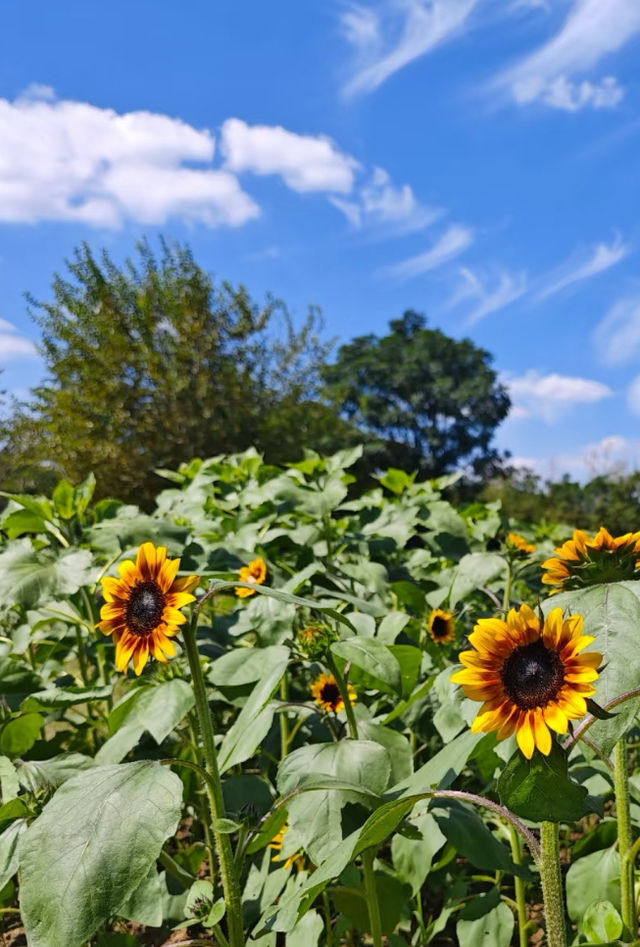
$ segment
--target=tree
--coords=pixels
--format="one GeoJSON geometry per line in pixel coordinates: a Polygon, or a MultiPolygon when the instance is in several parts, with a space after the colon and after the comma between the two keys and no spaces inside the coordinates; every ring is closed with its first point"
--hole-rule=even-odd
{"type": "Polygon", "coordinates": [[[268,460],[296,460],[302,455],[301,429],[309,446],[325,448],[333,430],[333,450],[340,425],[336,412],[316,402],[321,367],[329,349],[316,335],[319,317],[312,309],[302,329],[296,332],[283,304],[270,298],[262,308],[253,304],[244,288],[215,282],[197,265],[188,247],[163,243],[159,260],[145,241],[139,245],[137,259],[119,268],[104,251],[98,260],[84,243],[67,264],[67,279],[55,274],[52,286],[53,302],[30,300],[31,314],[42,330],[40,349],[47,375],[26,404],[16,405],[5,425],[0,462],[1,481],[18,489],[37,489],[51,475],[78,481],[94,470],[100,494],[147,502],[163,483],[150,474],[155,467],[174,468],[193,457],[243,450],[252,444],[265,451],[268,460]]]}
{"type": "Polygon", "coordinates": [[[501,456],[490,444],[497,425],[505,418],[510,406],[508,394],[491,367],[492,357],[468,339],[456,341],[437,329],[427,329],[425,317],[408,310],[401,319],[390,322],[390,333],[382,338],[371,335],[359,337],[339,349],[336,362],[323,371],[329,397],[351,423],[369,435],[368,453],[370,465],[380,468],[392,466],[419,471],[422,475],[437,476],[464,465],[476,474],[485,474],[500,466],[501,456]]]}

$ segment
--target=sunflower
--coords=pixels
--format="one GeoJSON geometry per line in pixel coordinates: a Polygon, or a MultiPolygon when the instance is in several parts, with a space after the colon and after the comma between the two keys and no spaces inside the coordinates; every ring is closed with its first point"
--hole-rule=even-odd
{"type": "Polygon", "coordinates": [[[535,551],[536,545],[527,542],[525,538],[519,534],[511,532],[507,534],[506,542],[508,547],[516,552],[520,552],[525,554],[529,554],[535,551]]]}
{"type": "Polygon", "coordinates": [[[554,551],[555,555],[544,562],[541,567],[547,571],[542,578],[543,583],[558,587],[551,591],[551,595],[562,589],[571,590],[601,583],[620,581],[634,578],[640,565],[640,532],[628,533],[614,538],[605,527],[601,527],[592,540],[583,530],[575,530],[572,538],[554,551]]]}
{"type": "Polygon", "coordinates": [[[140,674],[151,652],[157,660],[164,663],[175,654],[175,645],[170,639],[179,633],[179,627],[187,618],[178,610],[196,599],[190,593],[199,582],[199,576],[193,575],[175,579],[181,559],[167,559],[167,548],[147,542],[138,547],[136,562],[125,560],[118,567],[120,578],[106,577],[102,579],[102,589],[105,602],[101,609],[99,628],[104,635],[112,635],[116,646],[115,664],[118,670],[125,672],[131,659],[136,676],[140,674]]]}
{"type": "Polygon", "coordinates": [[[452,614],[446,611],[440,609],[436,609],[431,612],[428,622],[428,633],[432,640],[437,644],[441,645],[450,642],[455,637],[455,623],[452,614]]]}
{"type": "Polygon", "coordinates": [[[296,642],[299,652],[308,658],[312,659],[321,657],[332,643],[338,639],[338,633],[327,625],[321,623],[317,625],[306,626],[298,631],[296,637],[296,642]]]}
{"type": "MultiPolygon", "coordinates": [[[[269,843],[269,847],[277,853],[272,856],[272,862],[280,861],[282,856],[283,840],[284,835],[288,828],[287,822],[269,843]]],[[[283,866],[285,870],[295,865],[297,872],[301,871],[304,867],[304,857],[299,849],[286,858],[283,866]]]]}
{"type": "Polygon", "coordinates": [[[468,639],[475,650],[464,651],[458,657],[464,668],[453,675],[451,680],[462,685],[465,696],[483,703],[472,725],[472,732],[497,731],[498,739],[506,738],[515,731],[518,744],[524,755],[530,760],[536,746],[545,756],[551,752],[552,740],[549,728],[559,733],[567,732],[569,720],[581,718],[587,711],[586,699],[596,693],[592,684],[597,678],[602,655],[595,652],[580,654],[595,638],[582,635],[583,619],[579,614],[564,618],[561,607],[553,608],[542,625],[530,607],[523,603],[518,612],[511,608],[505,621],[498,618],[480,619],[468,639]]]}
{"type": "MultiPolygon", "coordinates": [[[[315,680],[312,684],[310,689],[311,695],[314,699],[317,705],[327,712],[331,711],[337,713],[344,709],[344,703],[336,679],[332,674],[322,673],[315,680]]],[[[356,692],[351,685],[347,682],[347,689],[350,702],[353,703],[357,698],[356,692]]]]}
{"type": "MultiPolygon", "coordinates": [[[[248,566],[241,567],[239,571],[239,577],[240,581],[250,583],[256,585],[260,585],[264,583],[267,573],[266,562],[260,557],[251,561],[248,566]]],[[[243,598],[255,594],[253,589],[239,587],[235,589],[237,596],[243,598]]]]}

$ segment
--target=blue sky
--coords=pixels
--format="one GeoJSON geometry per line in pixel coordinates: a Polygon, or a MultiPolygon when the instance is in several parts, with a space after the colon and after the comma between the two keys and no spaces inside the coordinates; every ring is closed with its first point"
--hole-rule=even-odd
{"type": "Polygon", "coordinates": [[[200,264],[221,278],[244,283],[258,301],[270,290],[301,320],[310,303],[322,307],[327,334],[344,342],[361,333],[385,333],[388,321],[412,307],[453,337],[468,336],[491,352],[515,406],[498,433],[499,446],[549,477],[568,471],[581,479],[623,465],[640,467],[640,5],[637,0],[380,0],[376,2],[172,2],[161,0],[99,4],[6,0],[0,44],[0,363],[4,387],[24,392],[43,372],[32,345],[38,333],[28,316],[23,293],[47,299],[52,274],[84,239],[122,261],[143,234],[189,241],[200,264]]]}

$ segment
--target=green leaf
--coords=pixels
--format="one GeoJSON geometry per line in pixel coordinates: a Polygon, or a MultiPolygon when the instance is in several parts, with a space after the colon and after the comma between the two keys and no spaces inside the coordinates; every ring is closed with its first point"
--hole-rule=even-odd
{"type": "Polygon", "coordinates": [[[219,750],[218,761],[221,773],[253,756],[270,729],[275,709],[271,702],[273,695],[279,684],[284,672],[282,661],[263,679],[257,683],[238,717],[226,734],[219,750]]]}
{"type": "Polygon", "coordinates": [[[476,812],[454,800],[436,798],[433,804],[432,811],[440,829],[459,854],[467,858],[478,868],[492,870],[498,869],[527,878],[531,877],[526,865],[514,865],[507,847],[498,841],[476,812]],[[446,812],[441,811],[446,806],[446,812]]]}
{"type": "MultiPolygon", "coordinates": [[[[640,688],[640,665],[628,657],[634,653],[637,646],[637,630],[640,625],[640,582],[629,582],[622,584],[599,585],[582,591],[567,592],[553,596],[541,606],[546,615],[553,607],[559,606],[572,614],[581,614],[584,618],[584,634],[594,636],[595,640],[588,650],[601,651],[606,667],[594,685],[597,689],[595,699],[600,706],[605,706],[612,700],[634,689],[640,688]]],[[[636,698],[614,707],[617,717],[607,720],[598,720],[590,727],[589,736],[607,755],[611,753],[616,742],[630,727],[640,706],[640,698],[636,698]]]]}
{"type": "Polygon", "coordinates": [[[406,778],[410,777],[413,771],[413,756],[408,739],[401,733],[389,727],[382,726],[367,719],[359,719],[358,724],[359,737],[363,740],[376,742],[386,749],[391,768],[390,783],[395,784],[406,778]]]}
{"type": "MultiPolygon", "coordinates": [[[[124,705],[127,712],[118,729],[103,745],[96,755],[96,759],[100,764],[119,762],[138,742],[144,731],[149,732],[157,743],[161,744],[183,719],[195,703],[192,689],[186,681],[175,678],[156,686],[145,686],[137,689],[124,705]]],[[[112,716],[117,722],[123,718],[122,704],[114,709],[112,716]]]]}
{"type": "Polygon", "coordinates": [[[413,895],[417,894],[424,883],[432,864],[433,858],[446,842],[446,838],[440,829],[432,813],[425,812],[411,817],[410,824],[420,833],[417,839],[404,837],[400,834],[394,834],[391,843],[391,849],[394,868],[402,880],[411,886],[413,895]]]}
{"type": "MultiPolygon", "coordinates": [[[[403,913],[406,909],[409,898],[409,889],[403,882],[386,873],[376,872],[374,876],[376,897],[379,909],[382,933],[389,936],[396,927],[403,913]]],[[[348,917],[352,926],[363,932],[370,932],[370,921],[364,885],[360,884],[357,888],[337,887],[332,891],[332,899],[338,911],[348,917]]]]}
{"type": "Polygon", "coordinates": [[[608,941],[614,941],[622,935],[623,929],[623,922],[616,908],[609,900],[598,900],[590,905],[585,912],[582,922],[583,932],[591,944],[601,944],[608,941]]]}
{"type": "Polygon", "coordinates": [[[570,866],[566,876],[567,910],[569,917],[578,924],[591,904],[601,899],[610,901],[620,911],[620,861],[616,846],[608,849],[594,852],[579,859],[570,866]]]}
{"type": "Polygon", "coordinates": [[[12,605],[17,603],[32,608],[57,596],[73,595],[81,586],[90,584],[93,576],[92,555],[87,549],[65,549],[58,553],[50,549],[35,551],[29,538],[12,542],[0,555],[0,604],[12,605]]]}
{"type": "Polygon", "coordinates": [[[532,821],[568,822],[575,821],[592,812],[602,812],[602,800],[589,796],[587,789],[572,780],[568,774],[567,754],[554,739],[549,756],[545,756],[536,750],[531,760],[527,760],[518,749],[514,753],[498,780],[498,790],[501,802],[514,813],[532,821]]]}
{"type": "MultiPolygon", "coordinates": [[[[456,925],[456,931],[459,947],[507,947],[511,944],[514,928],[514,914],[505,903],[500,903],[486,913],[472,919],[460,918],[456,925]]],[[[490,897],[486,895],[477,899],[477,902],[488,901],[490,897]]],[[[481,908],[483,904],[473,906],[481,908]]]]}
{"type": "Polygon", "coordinates": [[[392,787],[391,792],[397,792],[401,791],[403,796],[411,795],[434,787],[445,788],[451,785],[457,776],[461,773],[477,743],[482,739],[483,735],[466,732],[457,737],[436,754],[410,777],[392,787]]]}
{"type": "Polygon", "coordinates": [[[52,500],[57,513],[63,519],[69,519],[75,514],[74,491],[74,487],[69,481],[62,479],[55,487],[52,494],[52,500]]]}
{"type": "Polygon", "coordinates": [[[13,759],[22,756],[28,752],[37,740],[44,722],[43,717],[37,713],[26,713],[11,720],[5,725],[0,734],[0,748],[5,755],[13,759]]]}
{"type": "Polygon", "coordinates": [[[496,553],[486,552],[468,554],[462,557],[454,576],[449,595],[449,603],[452,608],[462,599],[478,588],[489,583],[505,574],[507,566],[506,561],[496,553]]]}
{"type": "Polygon", "coordinates": [[[0,756],[0,797],[4,803],[8,802],[16,797],[19,791],[19,786],[18,777],[15,765],[5,756],[0,756]]]}
{"type": "Polygon", "coordinates": [[[28,828],[28,823],[26,819],[17,819],[10,824],[0,835],[0,891],[14,875],[18,869],[18,846],[21,838],[28,828]]]}
{"type": "Polygon", "coordinates": [[[86,510],[95,491],[96,481],[94,474],[90,472],[85,479],[74,488],[74,507],[77,514],[82,515],[86,510]]]}
{"type": "Polygon", "coordinates": [[[300,919],[293,929],[286,936],[285,943],[285,947],[316,947],[319,939],[324,929],[324,924],[322,918],[316,910],[310,910],[300,919]]]}
{"type": "Polygon", "coordinates": [[[335,642],[330,649],[344,669],[346,662],[350,663],[349,679],[357,686],[368,688],[375,688],[386,693],[402,695],[402,677],[400,664],[387,645],[375,638],[370,639],[357,637],[335,642]]]}
{"type": "Polygon", "coordinates": [[[151,869],[159,855],[164,841],[176,831],[181,814],[182,782],[169,769],[156,763],[142,762],[94,768],[67,781],[55,794],[21,839],[19,846],[19,860],[21,875],[21,913],[30,947],[81,947],[110,916],[117,913],[151,869]]]}
{"type": "Polygon", "coordinates": [[[423,655],[422,651],[418,648],[412,645],[403,645],[389,644],[389,650],[396,659],[400,667],[401,677],[401,696],[406,700],[412,693],[420,675],[423,655]]]}
{"type": "Polygon", "coordinates": [[[86,687],[52,688],[38,692],[25,699],[21,705],[21,711],[49,711],[56,708],[63,708],[85,703],[94,700],[104,700],[110,697],[113,691],[112,684],[98,687],[86,687]]]}
{"type": "Polygon", "coordinates": [[[56,788],[69,779],[77,775],[81,772],[95,766],[94,759],[79,753],[69,752],[44,760],[20,761],[17,771],[18,780],[23,787],[34,793],[43,790],[49,791],[56,788]]]}
{"type": "Polygon", "coordinates": [[[155,927],[161,926],[163,920],[162,901],[163,892],[162,885],[162,877],[158,874],[155,863],[151,866],[146,876],[118,909],[119,916],[146,926],[155,927]]]}
{"type": "Polygon", "coordinates": [[[286,647],[275,645],[262,648],[247,648],[237,647],[213,662],[209,669],[208,676],[209,681],[217,686],[240,686],[260,680],[276,668],[280,667],[283,673],[286,668],[289,658],[289,651],[286,647]]]}
{"type": "Polygon", "coordinates": [[[31,511],[24,509],[15,510],[6,516],[2,521],[2,529],[7,535],[10,540],[27,533],[31,533],[36,534],[46,532],[47,527],[44,519],[31,511]]]}
{"type": "Polygon", "coordinates": [[[36,691],[42,690],[43,682],[40,676],[28,665],[19,659],[11,657],[0,657],[0,694],[11,710],[17,710],[24,698],[36,691]]]}

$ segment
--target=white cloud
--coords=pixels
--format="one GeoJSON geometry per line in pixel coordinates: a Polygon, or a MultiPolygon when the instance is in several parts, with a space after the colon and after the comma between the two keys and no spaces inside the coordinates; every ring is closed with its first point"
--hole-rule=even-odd
{"type": "Polygon", "coordinates": [[[604,362],[611,365],[620,364],[634,358],[640,350],[640,294],[622,299],[615,303],[594,330],[593,340],[604,362]]]}
{"type": "Polygon", "coordinates": [[[0,367],[6,362],[20,359],[37,357],[38,353],[34,343],[21,334],[17,328],[12,323],[0,318],[0,367]]]}
{"type": "Polygon", "coordinates": [[[598,441],[589,443],[573,451],[548,457],[512,457],[509,462],[517,467],[524,467],[532,470],[545,479],[550,480],[559,480],[565,473],[582,482],[598,476],[614,476],[622,474],[628,469],[635,470],[640,469],[640,440],[629,439],[619,435],[609,435],[598,441]]]}
{"type": "Polygon", "coordinates": [[[348,200],[331,196],[330,201],[346,216],[352,226],[358,229],[364,226],[372,226],[388,236],[402,235],[425,229],[442,215],[442,209],[423,206],[415,196],[411,187],[406,184],[400,187],[394,186],[388,173],[383,168],[374,168],[370,181],[361,187],[354,199],[348,200]]]}
{"type": "Polygon", "coordinates": [[[574,111],[589,106],[595,108],[613,107],[620,101],[623,91],[614,77],[608,76],[595,82],[574,82],[571,77],[591,70],[606,56],[620,49],[640,30],[640,4],[635,0],[575,0],[562,27],[548,42],[501,75],[495,85],[508,90],[512,98],[520,105],[538,101],[553,107],[574,111]]]}
{"type": "Polygon", "coordinates": [[[599,243],[592,248],[586,258],[568,260],[554,271],[547,275],[544,280],[545,286],[537,293],[537,300],[543,300],[574,284],[598,274],[617,264],[630,253],[631,248],[628,244],[624,244],[618,235],[611,244],[599,243]]]}
{"type": "Polygon", "coordinates": [[[510,418],[536,417],[551,423],[564,416],[569,410],[577,405],[595,403],[614,394],[609,387],[597,381],[571,376],[565,376],[554,373],[542,375],[533,370],[520,377],[505,376],[503,380],[514,403],[510,414],[510,418]]]}
{"type": "Polygon", "coordinates": [[[259,214],[259,207],[241,189],[235,177],[226,171],[184,166],[186,162],[210,164],[214,155],[214,139],[209,131],[197,129],[178,119],[143,111],[122,114],[81,102],[54,100],[50,88],[33,87],[13,102],[0,98],[0,221],[33,223],[45,220],[82,222],[92,226],[119,227],[128,219],[148,224],[161,224],[173,216],[215,225],[239,226],[259,214]]]}
{"type": "Polygon", "coordinates": [[[400,279],[408,279],[436,269],[457,256],[470,246],[473,241],[473,232],[469,228],[453,223],[429,250],[384,268],[381,272],[384,275],[400,279]]]}
{"type": "Polygon", "coordinates": [[[356,65],[354,73],[343,90],[347,96],[373,91],[399,70],[459,33],[479,0],[386,0],[374,11],[360,4],[354,4],[340,17],[343,33],[356,50],[356,65]]]}
{"type": "Polygon", "coordinates": [[[476,299],[476,304],[467,318],[467,324],[471,325],[480,321],[489,315],[505,307],[525,294],[527,287],[527,280],[526,273],[522,272],[511,274],[504,270],[499,272],[496,285],[491,290],[479,276],[469,268],[463,266],[459,271],[461,281],[448,305],[454,306],[467,299],[476,299]]]}
{"type": "Polygon", "coordinates": [[[333,142],[325,136],[312,136],[293,133],[280,126],[250,125],[239,119],[233,118],[223,123],[221,148],[226,160],[226,168],[237,173],[248,171],[260,175],[280,175],[288,187],[300,193],[319,191],[349,194],[353,189],[355,173],[360,164],[352,157],[339,151],[333,142]]]}

